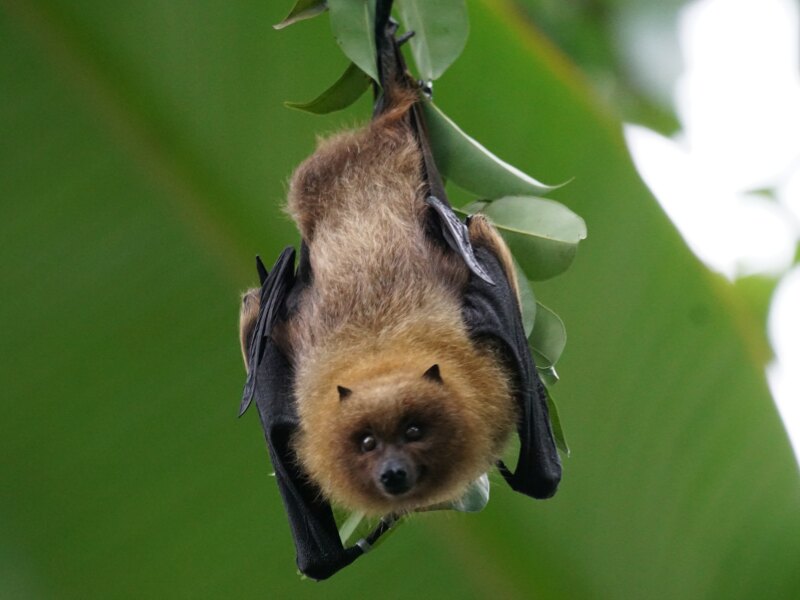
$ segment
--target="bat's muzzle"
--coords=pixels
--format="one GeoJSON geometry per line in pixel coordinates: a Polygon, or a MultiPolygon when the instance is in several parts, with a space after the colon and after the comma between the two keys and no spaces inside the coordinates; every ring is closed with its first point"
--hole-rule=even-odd
{"type": "Polygon", "coordinates": [[[412,465],[406,460],[399,458],[389,458],[383,463],[379,478],[381,486],[385,492],[391,495],[400,495],[410,490],[414,484],[416,479],[412,465]]]}

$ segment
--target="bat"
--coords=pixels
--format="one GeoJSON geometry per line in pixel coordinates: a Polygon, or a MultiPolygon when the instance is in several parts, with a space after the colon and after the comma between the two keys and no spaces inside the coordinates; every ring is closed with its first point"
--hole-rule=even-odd
{"type": "Polygon", "coordinates": [[[371,124],[361,129],[343,132],[324,141],[292,176],[287,207],[301,234],[299,258],[291,247],[284,250],[269,272],[257,258],[261,287],[245,294],[240,314],[240,336],[247,374],[239,415],[255,400],[295,544],[299,571],[314,579],[325,579],[361,556],[401,515],[457,499],[471,482],[495,465],[513,490],[539,499],[553,496],[562,475],[550,423],[544,387],[536,371],[523,329],[512,258],[504,242],[486,218],[478,214],[461,222],[449,204],[427,140],[419,87],[407,74],[395,37],[396,25],[386,16],[378,44],[382,89],[371,124]],[[347,548],[340,542],[332,505],[383,517],[374,532],[347,548]],[[520,438],[520,454],[513,473],[499,458],[514,431],[520,438]]]}

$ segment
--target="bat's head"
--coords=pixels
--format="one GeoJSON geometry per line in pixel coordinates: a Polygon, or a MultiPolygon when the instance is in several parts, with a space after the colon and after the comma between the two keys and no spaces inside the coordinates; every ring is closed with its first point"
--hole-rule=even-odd
{"type": "Polygon", "coordinates": [[[305,432],[299,439],[298,454],[306,469],[330,500],[353,510],[359,510],[371,515],[405,512],[454,499],[460,495],[469,483],[490,467],[497,451],[497,426],[504,429],[501,435],[507,435],[513,415],[504,415],[492,422],[481,405],[484,400],[458,382],[455,376],[449,382],[447,366],[429,363],[428,367],[394,369],[388,373],[339,385],[330,391],[324,421],[304,422],[305,432]]]}

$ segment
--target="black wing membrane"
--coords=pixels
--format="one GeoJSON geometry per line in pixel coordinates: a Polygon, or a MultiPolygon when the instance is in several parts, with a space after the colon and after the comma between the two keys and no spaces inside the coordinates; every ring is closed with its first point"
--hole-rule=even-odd
{"type": "Polygon", "coordinates": [[[256,265],[262,282],[260,310],[249,347],[249,368],[240,410],[240,416],[255,399],[280,494],[282,498],[296,550],[298,568],[302,574],[317,580],[325,579],[351,563],[370,548],[373,543],[391,527],[392,522],[382,521],[371,534],[346,549],[341,542],[332,509],[299,466],[291,447],[291,438],[300,425],[293,393],[294,370],[290,362],[270,336],[277,322],[291,315],[301,291],[312,279],[308,249],[305,243],[301,247],[300,258],[296,274],[294,268],[295,250],[290,247],[284,250],[268,275],[259,258],[256,265]]]}
{"type": "Polygon", "coordinates": [[[495,283],[491,285],[479,277],[472,275],[465,292],[462,308],[462,314],[472,338],[479,342],[489,342],[499,346],[508,366],[515,375],[515,390],[520,413],[518,425],[520,452],[515,472],[511,472],[502,461],[498,465],[499,470],[513,490],[541,500],[555,494],[561,478],[561,465],[551,426],[544,387],[535,367],[523,328],[518,302],[498,258],[485,247],[475,247],[475,255],[495,283]]]}
{"type": "Polygon", "coordinates": [[[287,359],[270,339],[266,344],[263,359],[260,363],[255,398],[280,494],[283,501],[296,550],[298,567],[301,573],[311,578],[319,580],[327,578],[352,562],[363,552],[358,546],[345,549],[341,543],[331,506],[322,499],[318,490],[299,467],[290,446],[291,438],[299,425],[291,388],[293,379],[293,370],[287,359]]]}
{"type": "Polygon", "coordinates": [[[258,371],[257,367],[261,361],[265,345],[282,309],[286,298],[294,283],[294,271],[295,249],[287,246],[278,258],[271,273],[267,274],[261,259],[257,257],[257,270],[261,281],[260,304],[259,313],[251,335],[248,352],[248,363],[249,367],[240,405],[239,416],[243,415],[250,405],[255,391],[258,371]]]}

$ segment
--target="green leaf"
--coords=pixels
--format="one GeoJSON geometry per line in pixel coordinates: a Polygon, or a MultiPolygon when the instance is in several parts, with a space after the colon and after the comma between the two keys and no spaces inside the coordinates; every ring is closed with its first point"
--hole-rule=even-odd
{"type": "Polygon", "coordinates": [[[483,207],[483,212],[490,217],[507,242],[512,252],[529,278],[533,280],[545,280],[566,271],[576,255],[578,242],[586,237],[586,225],[582,218],[563,205],[552,200],[530,197],[511,196],[498,199],[483,207]]]}
{"type": "Polygon", "coordinates": [[[547,386],[544,387],[547,400],[549,415],[553,433],[557,448],[567,456],[570,456],[570,449],[566,440],[557,406],[547,386]]]}
{"type": "Polygon", "coordinates": [[[454,207],[454,210],[460,213],[465,216],[478,213],[484,210],[485,207],[490,203],[486,201],[474,201],[460,208],[454,207]]]}
{"type": "Polygon", "coordinates": [[[463,131],[432,102],[423,102],[423,106],[430,135],[431,145],[436,163],[443,175],[464,189],[484,198],[490,199],[510,195],[535,195],[549,192],[558,187],[544,184],[527,175],[518,169],[500,159],[463,131]]]}
{"type": "Polygon", "coordinates": [[[375,18],[376,0],[328,0],[331,27],[334,37],[346,56],[375,81],[379,81],[376,63],[375,18]]]}
{"type": "Polygon", "coordinates": [[[486,506],[490,497],[490,481],[488,475],[485,473],[469,485],[461,497],[449,504],[449,508],[458,512],[473,513],[482,511],[486,506]]]}
{"type": "Polygon", "coordinates": [[[415,34],[410,41],[412,52],[421,78],[426,81],[438,79],[463,51],[469,32],[469,24],[467,10],[464,0],[403,0],[398,3],[400,17],[407,30],[413,30],[415,34]]]}
{"type": "Polygon", "coordinates": [[[386,542],[406,521],[407,517],[406,515],[401,515],[396,518],[389,529],[382,535],[378,539],[370,548],[370,550],[374,550],[386,542]]]}
{"type": "Polygon", "coordinates": [[[341,110],[355,102],[368,88],[371,80],[360,68],[351,62],[347,69],[334,84],[312,101],[306,103],[284,102],[287,107],[316,114],[325,114],[341,110]]]}
{"type": "Polygon", "coordinates": [[[440,511],[453,510],[458,512],[471,513],[482,511],[488,503],[490,495],[490,481],[487,473],[485,473],[469,484],[460,497],[452,501],[439,503],[422,508],[415,512],[422,513],[440,511]]]}
{"type": "MultiPolygon", "coordinates": [[[[779,281],[777,277],[762,275],[751,275],[737,278],[732,284],[743,304],[751,315],[766,329],[769,312],[773,295],[779,281]]],[[[754,340],[751,346],[752,353],[760,358],[761,364],[765,365],[774,358],[773,350],[766,339],[754,340]]]]}
{"type": "Polygon", "coordinates": [[[327,10],[326,0],[298,0],[288,15],[280,22],[272,26],[274,29],[279,30],[300,21],[312,18],[322,13],[327,10]]]}
{"type": "Polygon", "coordinates": [[[342,544],[346,546],[353,534],[365,518],[364,512],[353,512],[346,518],[344,522],[339,528],[339,534],[342,544]]]}
{"type": "Polygon", "coordinates": [[[531,285],[526,275],[515,258],[513,256],[514,266],[518,283],[523,325],[526,338],[529,338],[533,330],[537,312],[537,302],[531,285]]]}
{"type": "MultiPolygon", "coordinates": [[[[336,523],[338,524],[338,531],[340,539],[345,547],[351,546],[357,541],[365,538],[374,531],[379,524],[381,519],[373,517],[366,517],[362,512],[348,512],[341,508],[334,508],[333,510],[336,523]]],[[[403,516],[395,519],[389,531],[383,534],[372,547],[374,549],[384,542],[386,538],[392,534],[404,521],[403,516]]]]}
{"type": "Polygon", "coordinates": [[[566,330],[562,321],[554,311],[538,302],[537,303],[536,318],[531,336],[529,340],[537,368],[548,369],[555,366],[559,359],[566,344],[566,330]]]}

